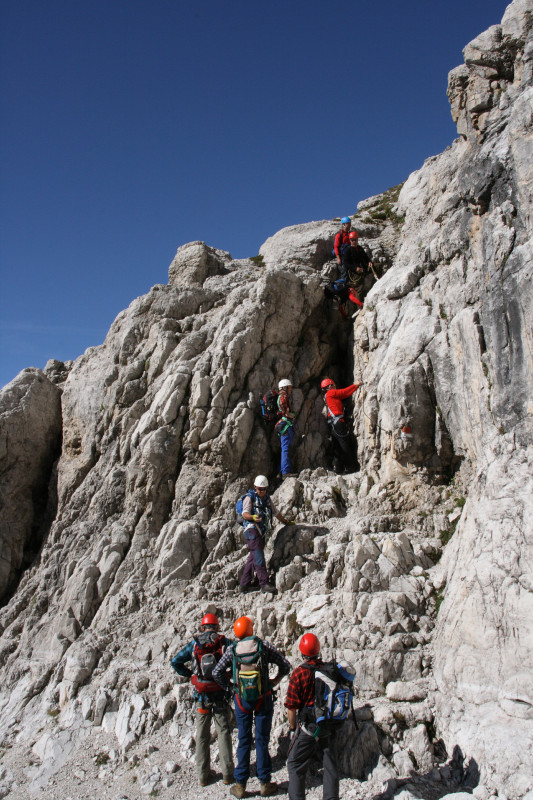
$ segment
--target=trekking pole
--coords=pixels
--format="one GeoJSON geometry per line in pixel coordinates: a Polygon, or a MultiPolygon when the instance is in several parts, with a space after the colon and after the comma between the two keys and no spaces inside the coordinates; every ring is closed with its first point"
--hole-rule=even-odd
{"type": "Polygon", "coordinates": [[[370,262],[370,266],[376,280],[377,282],[379,279],[375,270],[372,262],[370,262]]]}
{"type": "Polygon", "coordinates": [[[291,739],[287,753],[287,757],[288,757],[295,742],[300,728],[300,724],[299,723],[295,729],[295,730],[291,739]]]}

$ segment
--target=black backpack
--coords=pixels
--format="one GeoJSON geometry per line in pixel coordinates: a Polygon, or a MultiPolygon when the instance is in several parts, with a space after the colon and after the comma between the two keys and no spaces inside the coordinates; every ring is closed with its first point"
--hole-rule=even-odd
{"type": "Polygon", "coordinates": [[[260,399],[260,403],[263,420],[266,422],[275,422],[278,418],[279,414],[278,407],[278,400],[279,392],[274,389],[270,389],[260,399]]]}

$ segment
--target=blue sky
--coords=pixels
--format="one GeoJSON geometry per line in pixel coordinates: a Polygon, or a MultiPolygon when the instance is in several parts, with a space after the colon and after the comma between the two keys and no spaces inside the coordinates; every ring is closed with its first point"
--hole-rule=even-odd
{"type": "Polygon", "coordinates": [[[0,0],[0,267],[0,387],[26,366],[44,367],[48,358],[73,359],[102,342],[115,316],[139,295],[168,280],[168,267],[179,245],[199,238],[238,257],[255,255],[266,238],[287,225],[355,213],[357,202],[401,182],[428,157],[442,151],[456,136],[446,96],[447,72],[462,62],[462,47],[486,28],[501,21],[507,3],[501,0],[376,0],[372,3],[272,0],[268,3],[158,0],[0,0]]]}

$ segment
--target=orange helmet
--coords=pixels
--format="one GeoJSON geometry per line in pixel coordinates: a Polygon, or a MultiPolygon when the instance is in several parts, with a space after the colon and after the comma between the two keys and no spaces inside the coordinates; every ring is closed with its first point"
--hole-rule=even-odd
{"type": "Polygon", "coordinates": [[[326,378],[322,380],[321,385],[321,389],[325,389],[335,385],[333,381],[329,378],[326,378]]]}
{"type": "Polygon", "coordinates": [[[305,633],[302,637],[299,644],[299,648],[301,652],[304,656],[317,656],[320,652],[320,643],[318,639],[314,634],[310,633],[305,633]]]}
{"type": "Polygon", "coordinates": [[[352,240],[356,240],[357,242],[358,237],[358,233],[354,230],[351,230],[349,234],[349,239],[352,240]]]}
{"type": "Polygon", "coordinates": [[[210,613],[208,613],[202,618],[201,622],[201,626],[208,625],[215,625],[219,626],[219,620],[214,614],[210,613]]]}
{"type": "Polygon", "coordinates": [[[246,616],[242,616],[235,621],[233,628],[235,636],[239,639],[244,638],[253,634],[253,623],[251,619],[246,616]]]}

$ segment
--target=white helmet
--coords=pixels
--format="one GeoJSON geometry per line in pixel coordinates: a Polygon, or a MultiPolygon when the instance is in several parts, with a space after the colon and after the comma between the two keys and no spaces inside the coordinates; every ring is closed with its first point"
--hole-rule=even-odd
{"type": "Polygon", "coordinates": [[[292,386],[291,380],[287,379],[283,379],[279,381],[278,385],[278,389],[280,390],[286,387],[292,386]]]}
{"type": "Polygon", "coordinates": [[[268,488],[268,479],[263,475],[259,475],[255,478],[254,482],[254,486],[258,488],[268,488]]]}

